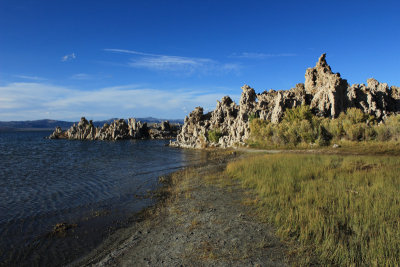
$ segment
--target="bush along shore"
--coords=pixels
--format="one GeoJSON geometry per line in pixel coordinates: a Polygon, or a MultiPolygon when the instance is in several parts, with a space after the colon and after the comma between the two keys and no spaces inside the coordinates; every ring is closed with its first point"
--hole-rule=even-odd
{"type": "Polygon", "coordinates": [[[353,146],[362,144],[373,145],[390,145],[394,148],[400,148],[400,115],[396,115],[388,116],[385,120],[380,122],[372,115],[367,115],[360,110],[355,108],[351,108],[341,114],[336,118],[332,119],[314,116],[309,106],[300,106],[295,108],[286,110],[282,121],[276,124],[257,118],[250,118],[250,137],[247,142],[250,146],[260,148],[299,148],[322,147],[333,144],[335,148],[341,145],[347,146],[353,146]]]}

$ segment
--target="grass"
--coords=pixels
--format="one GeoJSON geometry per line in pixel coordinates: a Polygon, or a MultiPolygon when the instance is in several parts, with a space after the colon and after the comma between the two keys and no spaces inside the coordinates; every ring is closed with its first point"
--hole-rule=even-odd
{"type": "Polygon", "coordinates": [[[400,156],[400,142],[396,141],[384,141],[386,142],[381,141],[359,142],[345,141],[340,142],[341,147],[339,150],[342,152],[357,154],[381,155],[400,156]]]}
{"type": "Polygon", "coordinates": [[[278,234],[282,239],[296,244],[294,252],[301,259],[295,264],[308,265],[315,263],[326,265],[355,266],[399,266],[400,259],[400,158],[388,156],[349,156],[327,155],[277,154],[254,156],[228,164],[226,171],[229,176],[241,180],[243,187],[252,188],[256,193],[257,201],[253,201],[258,209],[258,215],[276,226],[278,234]]]}

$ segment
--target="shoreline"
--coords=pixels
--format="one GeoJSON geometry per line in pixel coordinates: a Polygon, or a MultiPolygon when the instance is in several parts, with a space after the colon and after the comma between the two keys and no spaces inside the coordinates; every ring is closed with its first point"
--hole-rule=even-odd
{"type": "MultiPolygon", "coordinates": [[[[297,245],[285,242],[285,246],[275,234],[276,229],[270,225],[260,222],[256,203],[259,199],[252,190],[242,188],[239,181],[230,179],[224,179],[225,166],[230,162],[239,160],[255,154],[299,154],[330,155],[334,154],[346,156],[352,156],[339,148],[329,152],[316,150],[303,151],[282,150],[242,149],[230,149],[228,150],[205,150],[208,159],[200,164],[195,164],[161,177],[160,181],[163,185],[152,193],[152,197],[157,198],[155,205],[148,207],[137,214],[138,218],[127,227],[119,230],[102,243],[98,248],[69,266],[167,266],[241,266],[245,265],[260,266],[285,266],[293,262],[298,257],[287,251],[294,250],[297,245]],[[255,223],[255,227],[244,231],[249,235],[260,233],[266,234],[267,238],[260,241],[246,240],[246,235],[237,236],[229,241],[231,232],[227,234],[226,229],[218,228],[218,224],[238,223],[243,219],[247,220],[244,224],[255,223]],[[234,243],[235,252],[229,252],[223,247],[234,243]],[[250,252],[249,243],[257,244],[250,252]],[[260,248],[263,252],[264,258],[257,254],[260,248]],[[245,248],[246,252],[240,251],[239,246],[245,248]],[[239,239],[241,244],[235,244],[239,239]],[[230,221],[223,217],[230,217],[230,221]],[[169,254],[162,253],[167,250],[169,254]]],[[[242,231],[243,222],[237,224],[229,230],[242,231]]],[[[369,153],[359,153],[364,156],[369,153]]]]}
{"type": "Polygon", "coordinates": [[[258,222],[251,226],[245,226],[239,221],[250,219],[254,224],[252,216],[245,215],[247,207],[243,210],[243,206],[238,196],[243,197],[245,193],[238,185],[229,183],[227,187],[220,185],[228,181],[218,180],[228,162],[241,158],[243,154],[233,150],[210,150],[205,152],[207,159],[204,163],[191,165],[181,170],[173,172],[165,176],[160,177],[160,181],[163,185],[152,193],[152,197],[157,199],[155,205],[147,208],[136,214],[137,219],[127,227],[118,230],[94,250],[85,256],[69,264],[68,266],[107,266],[134,265],[138,266],[171,265],[193,265],[193,261],[201,264],[208,261],[211,265],[218,264],[240,265],[251,262],[263,264],[271,259],[266,259],[258,252],[265,251],[262,240],[248,242],[244,247],[246,251],[234,253],[227,251],[224,247],[234,246],[239,250],[237,242],[243,242],[252,233],[259,233],[254,228],[250,231],[245,227],[254,227],[258,230],[267,233],[272,252],[277,260],[272,260],[271,264],[281,266],[285,265],[284,247],[274,235],[272,229],[268,226],[258,222]],[[224,230],[214,229],[230,223],[239,224],[231,227],[232,233],[228,234],[224,230]],[[232,244],[227,240],[221,241],[221,239],[229,239],[231,235],[236,235],[239,230],[245,230],[240,238],[234,237],[232,244]],[[201,250],[201,255],[187,251],[189,246],[192,250],[201,250]],[[231,221],[221,224],[220,220],[223,220],[232,215],[231,221]],[[250,248],[253,244],[258,244],[258,248],[250,248]],[[205,229],[200,229],[203,224],[208,225],[205,229]],[[207,241],[201,240],[208,235],[207,241]],[[222,201],[219,205],[213,201],[222,201]],[[211,197],[216,193],[215,200],[211,197]],[[221,216],[226,218],[214,219],[221,216]],[[203,210],[200,206],[207,206],[203,210]],[[218,223],[211,223],[213,219],[218,223]],[[162,252],[170,251],[166,254],[162,252]],[[249,253],[254,255],[249,257],[249,253]]]}
{"type": "Polygon", "coordinates": [[[13,133],[1,135],[9,143],[10,150],[15,151],[14,156],[6,158],[2,165],[4,169],[13,167],[16,171],[3,179],[7,179],[18,185],[19,191],[15,191],[13,186],[4,187],[2,191],[17,192],[19,196],[32,199],[34,201],[24,203],[16,198],[12,198],[12,194],[5,195],[5,201],[10,201],[7,210],[3,213],[1,227],[3,239],[1,246],[2,254],[0,265],[15,266],[42,265],[65,265],[87,254],[111,234],[117,230],[131,224],[136,219],[133,215],[149,205],[154,205],[154,200],[147,197],[149,191],[159,187],[158,177],[188,165],[200,163],[202,154],[195,151],[182,151],[165,147],[165,141],[150,140],[146,141],[98,142],[90,144],[86,142],[52,142],[42,138],[42,133],[13,133]],[[29,181],[33,181],[32,186],[24,187],[27,181],[19,178],[24,177],[25,170],[30,170],[29,181]],[[25,151],[26,146],[32,148],[25,151]],[[23,211],[29,209],[29,213],[23,211]]]}

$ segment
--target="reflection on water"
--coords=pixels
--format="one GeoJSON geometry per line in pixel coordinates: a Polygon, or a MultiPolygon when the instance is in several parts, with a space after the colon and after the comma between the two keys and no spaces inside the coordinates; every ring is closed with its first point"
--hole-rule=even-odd
{"type": "Polygon", "coordinates": [[[1,132],[0,140],[0,265],[53,265],[62,265],[86,253],[92,249],[116,228],[125,225],[133,213],[151,204],[153,200],[136,198],[135,195],[143,195],[156,187],[159,176],[173,171],[190,163],[204,160],[203,153],[192,150],[181,150],[165,146],[168,141],[145,140],[121,141],[116,142],[51,140],[43,139],[49,132],[1,132]],[[61,222],[76,223],[78,227],[70,229],[66,237],[48,236],[54,225],[61,222]]]}

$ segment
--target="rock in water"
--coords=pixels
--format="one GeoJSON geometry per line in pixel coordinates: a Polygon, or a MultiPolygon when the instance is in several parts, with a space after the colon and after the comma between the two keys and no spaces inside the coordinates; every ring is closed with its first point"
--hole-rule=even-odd
{"type": "Polygon", "coordinates": [[[395,86],[390,87],[385,83],[380,83],[374,79],[368,79],[367,85],[356,84],[349,86],[346,80],[341,78],[340,73],[333,73],[326,60],[326,54],[322,54],[315,67],[307,69],[305,75],[305,84],[300,83],[290,90],[274,91],[276,90],[265,91],[260,94],[256,94],[253,88],[247,85],[243,86],[239,105],[233,102],[228,95],[219,100],[214,111],[204,114],[203,108],[198,107],[186,117],[182,129],[179,133],[175,142],[171,142],[171,146],[191,148],[217,147],[229,147],[244,143],[250,134],[249,120],[255,117],[269,121],[277,124],[282,118],[286,109],[309,104],[314,114],[320,116],[334,118],[349,108],[355,107],[370,115],[374,115],[379,120],[385,119],[388,114],[400,113],[400,88],[395,86]]]}
{"type": "Polygon", "coordinates": [[[180,125],[170,125],[168,121],[162,122],[160,127],[157,123],[154,127],[148,127],[147,123],[142,123],[133,118],[129,118],[126,122],[124,119],[119,119],[115,120],[110,124],[105,123],[102,127],[95,127],[92,121],[87,121],[85,117],[82,117],[79,123],[72,126],[66,131],[62,131],[61,127],[56,127],[55,131],[48,137],[51,139],[60,139],[83,140],[113,140],[136,139],[171,139],[175,138],[180,128],[180,125]]]}

